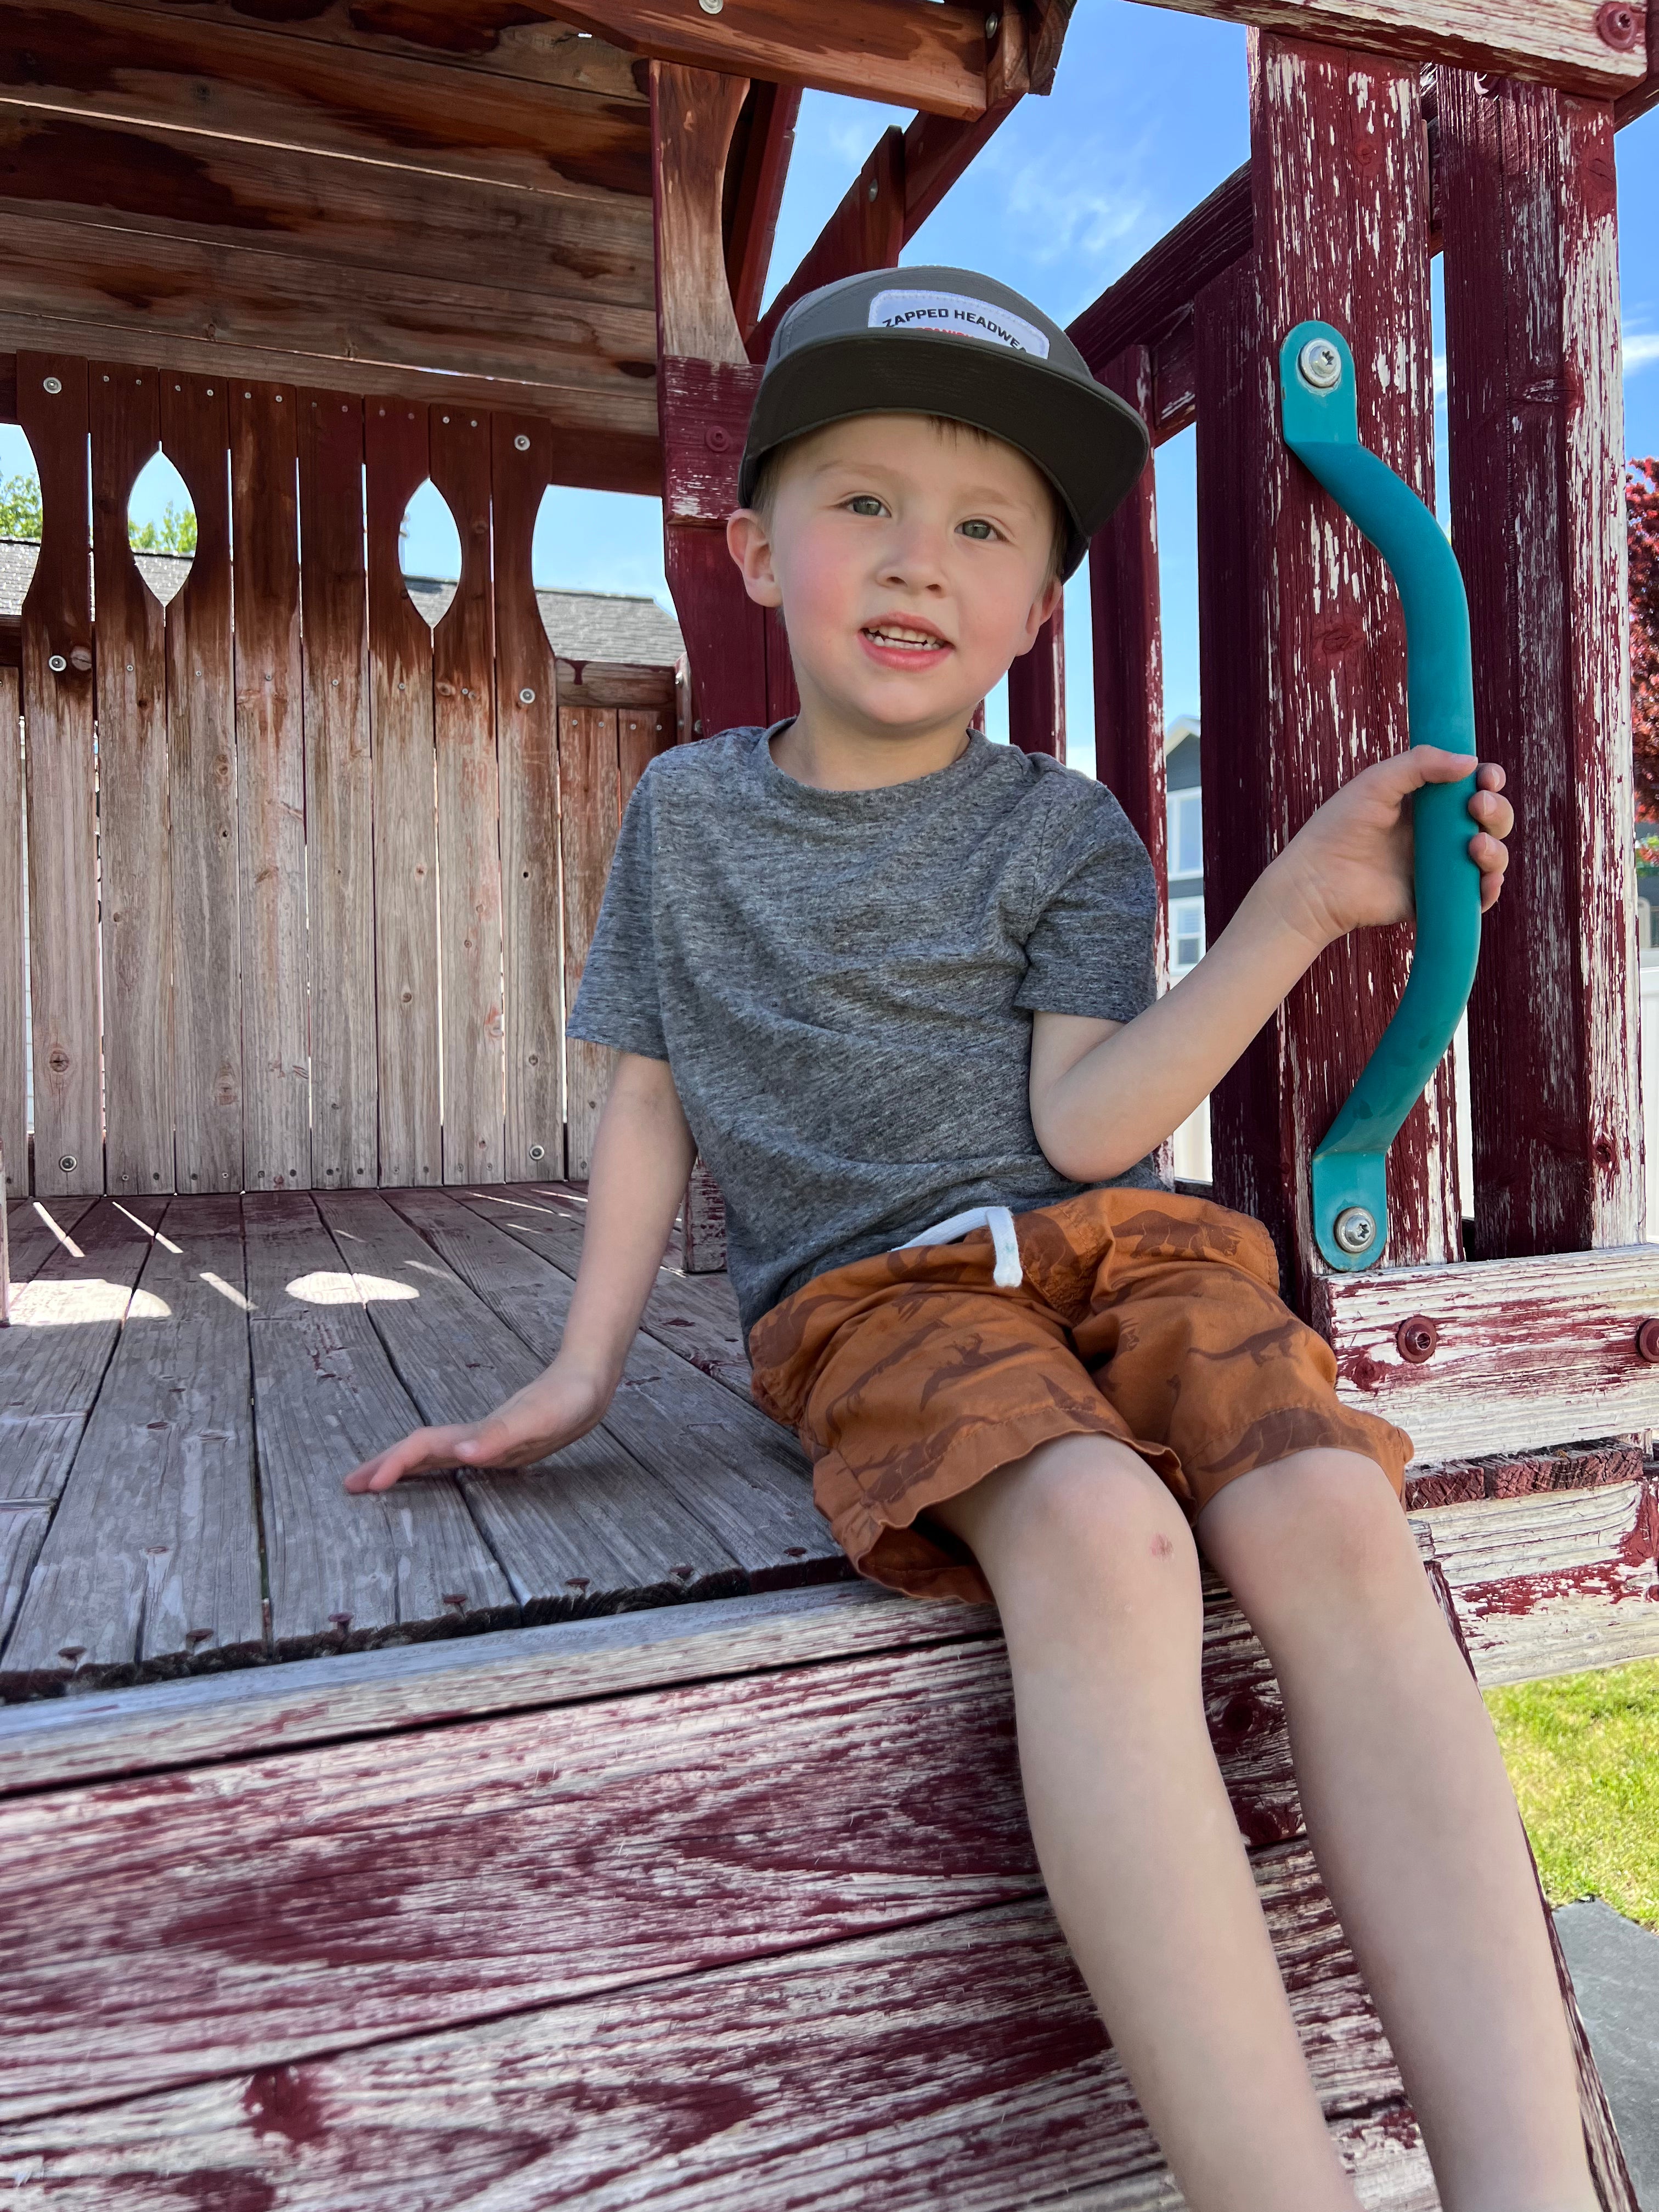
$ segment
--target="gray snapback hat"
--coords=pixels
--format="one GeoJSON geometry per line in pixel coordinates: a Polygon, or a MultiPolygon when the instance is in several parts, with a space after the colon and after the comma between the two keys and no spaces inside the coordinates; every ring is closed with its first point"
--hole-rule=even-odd
{"type": "Polygon", "coordinates": [[[907,412],[938,416],[976,426],[1024,452],[1055,486],[1070,522],[1062,573],[1069,576],[1085,556],[1089,540],[1115,510],[1139,476],[1151,447],[1146,427],[1132,406],[1097,382],[1066,332],[1022,295],[988,277],[949,266],[886,269],[847,278],[802,296],[779,320],[751,416],[738,481],[740,501],[749,503],[765,455],[788,440],[861,413],[907,412]]]}

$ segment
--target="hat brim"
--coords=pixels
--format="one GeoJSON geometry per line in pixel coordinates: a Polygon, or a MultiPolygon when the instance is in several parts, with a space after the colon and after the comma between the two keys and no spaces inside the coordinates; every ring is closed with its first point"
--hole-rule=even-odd
{"type": "Polygon", "coordinates": [[[1053,368],[1032,355],[993,348],[978,340],[915,332],[896,342],[891,331],[878,330],[827,338],[789,354],[769,367],[756,402],[739,471],[739,500],[748,505],[765,454],[787,441],[859,415],[891,412],[935,415],[980,428],[1024,453],[1052,483],[1066,512],[1070,531],[1061,574],[1069,576],[1081,562],[1090,542],[1132,488],[1152,450],[1141,416],[1114,392],[1053,368]]]}

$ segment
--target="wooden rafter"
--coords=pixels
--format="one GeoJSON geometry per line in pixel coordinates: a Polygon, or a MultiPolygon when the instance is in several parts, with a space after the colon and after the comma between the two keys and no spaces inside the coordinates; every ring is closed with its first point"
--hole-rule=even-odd
{"type": "Polygon", "coordinates": [[[1648,67],[1642,38],[1648,10],[1636,0],[1627,6],[1598,4],[1598,0],[1511,0],[1509,5],[1492,6],[1487,0],[1152,0],[1152,4],[1241,23],[1329,46],[1358,48],[1401,61],[1438,61],[1526,80],[1552,82],[1565,88],[1617,95],[1639,85],[1648,67]]]}
{"type": "Polygon", "coordinates": [[[754,82],[740,115],[728,159],[723,197],[723,226],[726,264],[733,305],[741,328],[746,331],[757,319],[769,270],[801,98],[800,88],[754,82]]]}
{"type": "Polygon", "coordinates": [[[832,12],[799,5],[797,0],[726,0],[717,14],[707,14],[687,0],[557,0],[556,15],[617,46],[664,61],[918,107],[925,112],[971,119],[987,106],[988,46],[985,9],[957,0],[840,0],[832,12]]]}
{"type": "Polygon", "coordinates": [[[763,361],[778,320],[793,301],[817,287],[868,269],[896,264],[901,247],[919,228],[1029,89],[1048,89],[1070,9],[1070,0],[1041,0],[1030,30],[1023,10],[1012,5],[1000,12],[988,77],[988,101],[982,113],[969,122],[920,112],[902,133],[893,125],[881,139],[797,269],[747,338],[750,359],[763,361]],[[1048,78],[1040,87],[1035,78],[1039,53],[1048,78]]]}

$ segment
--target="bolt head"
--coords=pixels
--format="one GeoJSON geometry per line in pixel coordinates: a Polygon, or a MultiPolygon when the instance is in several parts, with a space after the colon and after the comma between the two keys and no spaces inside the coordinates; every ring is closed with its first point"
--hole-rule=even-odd
{"type": "Polygon", "coordinates": [[[1643,1321],[1636,1332],[1635,1346],[1638,1358],[1647,1364],[1659,1364],[1659,1318],[1651,1317],[1643,1321]]]}
{"type": "Polygon", "coordinates": [[[67,1153],[60,1157],[58,1164],[59,1171],[66,1174],[74,1172],[78,1165],[77,1156],[67,1153]]]}
{"type": "Polygon", "coordinates": [[[1000,28],[1000,12],[992,11],[985,17],[985,34],[988,41],[994,40],[1000,28]]]}
{"type": "Polygon", "coordinates": [[[539,1144],[532,1144],[529,1148],[529,1157],[533,1161],[539,1161],[545,1157],[545,1146],[539,1144]]]}
{"type": "Polygon", "coordinates": [[[520,433],[515,434],[514,441],[514,450],[521,453],[530,450],[531,440],[527,434],[520,433]]]}
{"type": "Polygon", "coordinates": [[[47,394],[56,396],[61,393],[63,387],[61,380],[55,376],[48,376],[43,379],[42,388],[47,394]]]}
{"type": "Polygon", "coordinates": [[[712,16],[720,15],[723,11],[724,0],[699,0],[699,5],[702,12],[712,16]]]}
{"type": "Polygon", "coordinates": [[[1616,52],[1628,52],[1636,46],[1641,26],[1637,9],[1625,0],[1607,0],[1599,9],[1595,19],[1597,33],[1605,44],[1616,52]]]}
{"type": "Polygon", "coordinates": [[[526,706],[534,703],[537,695],[532,687],[522,687],[518,694],[520,704],[526,706]]]}
{"type": "Polygon", "coordinates": [[[50,671],[55,673],[64,673],[69,665],[66,659],[62,653],[53,653],[49,656],[47,664],[50,671]]]}
{"type": "Polygon", "coordinates": [[[1376,1220],[1367,1209],[1357,1206],[1345,1208],[1338,1214],[1333,1227],[1334,1238],[1340,1249],[1351,1255],[1358,1255],[1370,1250],[1376,1241],[1377,1231],[1376,1220]]]}
{"type": "Polygon", "coordinates": [[[1343,372],[1341,355],[1336,346],[1328,339],[1317,337],[1308,341],[1300,350],[1297,358],[1298,371],[1304,381],[1314,389],[1323,392],[1335,389],[1341,383],[1343,372]]]}
{"type": "Polygon", "coordinates": [[[1409,1364],[1419,1364],[1429,1360],[1437,1348],[1438,1331],[1437,1323],[1428,1316],[1419,1315],[1407,1317],[1396,1330],[1396,1346],[1401,1358],[1409,1364]]]}

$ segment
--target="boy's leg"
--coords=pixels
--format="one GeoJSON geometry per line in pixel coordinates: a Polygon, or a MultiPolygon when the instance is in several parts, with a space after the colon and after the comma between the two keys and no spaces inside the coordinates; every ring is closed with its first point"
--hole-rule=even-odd
{"type": "Polygon", "coordinates": [[[1198,1519],[1199,1539],[1271,1654],[1285,1697],[1302,1804],[1322,1872],[1378,2006],[1424,2131],[1445,2212],[1589,2212],[1597,2203],[1583,2149],[1571,2050],[1540,1903],[1512,1792],[1481,1699],[1432,1597],[1406,1519],[1382,1469],[1355,1453],[1307,1450],[1236,1479],[1212,1499],[1198,1519]]]}
{"type": "Polygon", "coordinates": [[[1201,1609],[1196,1551],[1182,1513],[1161,1480],[1127,1448],[1094,1435],[1058,1438],[931,1511],[971,1547],[998,1599],[1012,1661],[1024,1788],[1036,1847],[1055,1911],[1192,2212],[1351,2212],[1357,2201],[1332,2146],[1302,2054],[1237,1827],[1208,1741],[1200,1692],[1201,1609]]]}

